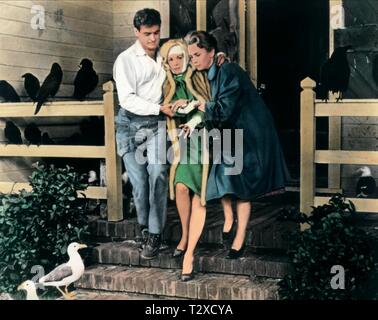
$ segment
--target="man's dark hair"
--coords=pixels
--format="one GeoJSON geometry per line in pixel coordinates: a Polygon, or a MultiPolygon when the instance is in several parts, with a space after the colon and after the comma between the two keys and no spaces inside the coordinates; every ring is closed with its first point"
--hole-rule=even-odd
{"type": "Polygon", "coordinates": [[[186,39],[188,45],[195,44],[200,48],[204,48],[205,50],[209,52],[213,49],[217,52],[218,52],[217,43],[217,41],[215,37],[207,32],[203,31],[193,31],[188,34],[185,38],[185,41],[186,39]]]}
{"type": "Polygon", "coordinates": [[[161,19],[160,14],[157,10],[148,8],[144,8],[144,9],[137,11],[134,17],[133,23],[135,28],[139,31],[140,31],[140,27],[144,25],[149,27],[154,26],[156,25],[161,26],[161,19]]]}

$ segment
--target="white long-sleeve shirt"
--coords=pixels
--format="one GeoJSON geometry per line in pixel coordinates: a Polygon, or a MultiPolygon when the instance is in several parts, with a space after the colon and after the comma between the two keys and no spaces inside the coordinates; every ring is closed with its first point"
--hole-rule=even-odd
{"type": "Polygon", "coordinates": [[[138,40],[133,45],[119,55],[116,60],[113,69],[113,77],[116,83],[119,101],[121,107],[137,115],[158,115],[160,111],[160,104],[162,101],[162,89],[164,81],[166,77],[166,73],[162,66],[162,58],[158,52],[156,61],[148,56],[138,40]]]}

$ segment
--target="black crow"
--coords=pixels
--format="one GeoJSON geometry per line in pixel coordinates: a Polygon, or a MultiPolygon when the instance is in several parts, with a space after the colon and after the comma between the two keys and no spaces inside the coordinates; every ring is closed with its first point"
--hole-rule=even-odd
{"type": "Polygon", "coordinates": [[[323,66],[322,65],[320,80],[320,88],[317,88],[321,99],[328,100],[328,92],[331,91],[334,93],[338,92],[339,96],[338,95],[337,101],[341,100],[343,92],[348,89],[350,74],[350,67],[347,58],[347,51],[353,47],[351,46],[346,46],[342,47],[339,47],[335,49],[331,56],[323,66]]]}
{"type": "Polygon", "coordinates": [[[37,104],[36,109],[34,114],[37,114],[40,110],[42,106],[47,100],[49,96],[53,98],[55,96],[59,89],[60,85],[62,81],[63,75],[62,69],[58,63],[54,63],[52,66],[49,74],[44,81],[38,93],[37,100],[37,104]]]}
{"type": "Polygon", "coordinates": [[[1,96],[4,100],[4,102],[20,102],[20,98],[19,96],[13,87],[8,82],[4,80],[0,80],[0,98],[1,96]]]}
{"type": "Polygon", "coordinates": [[[372,73],[373,79],[377,87],[378,85],[378,54],[376,54],[373,56],[372,65],[372,73]]]}
{"type": "Polygon", "coordinates": [[[84,140],[83,143],[86,145],[103,145],[104,143],[104,122],[102,118],[94,117],[90,117],[89,121],[88,119],[83,120],[80,124],[80,131],[84,140]]]}
{"type": "Polygon", "coordinates": [[[31,144],[35,144],[40,145],[42,139],[41,132],[37,126],[33,123],[29,124],[25,127],[24,134],[25,139],[31,144]]]}
{"type": "Polygon", "coordinates": [[[55,143],[50,137],[48,133],[46,132],[45,131],[42,135],[41,140],[41,144],[46,145],[54,145],[55,143]]]}
{"type": "Polygon", "coordinates": [[[11,121],[6,121],[6,125],[4,129],[4,133],[6,138],[10,144],[22,144],[23,142],[21,136],[21,132],[19,128],[11,121]]]}
{"type": "Polygon", "coordinates": [[[73,98],[78,100],[83,101],[87,95],[93,91],[97,87],[99,80],[98,76],[93,68],[93,64],[91,60],[86,58],[81,61],[79,66],[80,68],[74,81],[75,90],[74,88],[73,98]]]}
{"type": "Polygon", "coordinates": [[[24,81],[24,87],[28,95],[32,100],[34,102],[38,101],[37,100],[37,96],[38,92],[40,89],[40,83],[38,79],[34,75],[30,73],[27,73],[22,76],[22,78],[26,79],[24,81]]]}
{"type": "Polygon", "coordinates": [[[372,177],[370,168],[366,166],[365,166],[358,169],[357,173],[361,175],[357,182],[356,189],[356,197],[359,198],[366,198],[370,196],[375,194],[376,187],[376,183],[374,178],[372,177]]]}

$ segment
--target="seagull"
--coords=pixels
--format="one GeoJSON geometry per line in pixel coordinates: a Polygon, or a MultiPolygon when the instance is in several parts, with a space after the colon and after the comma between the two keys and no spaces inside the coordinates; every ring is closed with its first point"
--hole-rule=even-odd
{"type": "Polygon", "coordinates": [[[30,280],[26,280],[28,281],[25,281],[17,287],[17,290],[25,290],[26,292],[26,300],[39,300],[39,298],[37,294],[36,286],[34,282],[30,280]]]}
{"type": "Polygon", "coordinates": [[[91,169],[88,173],[88,184],[91,185],[95,185],[95,184],[98,180],[96,171],[92,170],[91,169]]]}
{"type": "Polygon", "coordinates": [[[68,262],[60,265],[53,270],[45,276],[39,279],[39,283],[45,286],[53,286],[57,288],[62,294],[65,299],[73,299],[75,295],[74,293],[69,293],[66,288],[71,284],[77,281],[83,275],[85,268],[83,261],[81,257],[78,252],[79,249],[86,248],[87,245],[74,242],[69,245],[67,250],[69,258],[68,262]],[[65,287],[64,291],[61,290],[60,287],[65,287]]]}
{"type": "Polygon", "coordinates": [[[366,198],[371,195],[375,193],[376,187],[376,183],[374,178],[372,177],[370,168],[366,166],[359,168],[356,172],[356,173],[361,174],[359,179],[358,180],[356,188],[356,197],[359,198],[366,198]]]}

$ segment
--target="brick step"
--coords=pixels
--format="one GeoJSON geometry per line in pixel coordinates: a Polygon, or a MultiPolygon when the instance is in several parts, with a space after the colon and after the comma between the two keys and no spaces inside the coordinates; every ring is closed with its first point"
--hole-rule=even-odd
{"type": "Polygon", "coordinates": [[[241,276],[197,273],[192,281],[183,282],[179,279],[181,271],[177,270],[166,270],[155,268],[143,268],[119,266],[107,265],[95,265],[87,269],[79,281],[75,283],[76,288],[80,289],[100,290],[112,292],[122,292],[152,295],[166,297],[173,297],[189,299],[220,300],[274,300],[278,299],[278,293],[277,280],[267,279],[253,279],[247,276],[241,276]]]}
{"type": "MultiPolygon", "coordinates": [[[[161,297],[154,295],[138,294],[134,293],[120,292],[112,292],[101,290],[95,290],[81,289],[79,290],[75,290],[76,295],[75,296],[75,300],[174,300],[178,300],[178,297],[161,297]]],[[[63,298],[59,299],[63,301],[63,298]]]]}
{"type": "MultiPolygon", "coordinates": [[[[211,247],[207,246],[200,246],[196,249],[194,267],[196,271],[210,273],[218,273],[275,278],[282,278],[290,272],[291,265],[287,256],[274,254],[255,254],[248,248],[242,258],[234,260],[225,259],[228,249],[216,247],[211,247]]],[[[134,241],[123,241],[125,242],[104,243],[94,248],[92,259],[94,263],[132,266],[151,267],[155,267],[163,269],[180,269],[182,266],[182,258],[173,258],[172,253],[175,247],[171,246],[161,251],[158,257],[152,260],[147,260],[141,257],[139,248],[134,241]]]]}
{"type": "MultiPolygon", "coordinates": [[[[299,225],[292,222],[280,221],[277,218],[282,206],[263,203],[257,203],[253,205],[253,210],[247,232],[246,240],[249,245],[255,248],[262,248],[286,250],[288,247],[287,235],[295,231],[299,231],[299,225]]],[[[90,223],[91,233],[97,241],[127,240],[131,240],[135,239],[136,234],[139,234],[139,227],[136,218],[132,218],[118,222],[109,222],[105,220],[97,219],[90,223]]],[[[198,243],[215,244],[222,244],[223,218],[223,211],[220,205],[208,206],[206,222],[205,228],[198,243]]],[[[181,226],[178,214],[176,208],[170,207],[168,211],[167,221],[164,233],[164,240],[174,243],[178,243],[181,237],[181,226]]]]}

